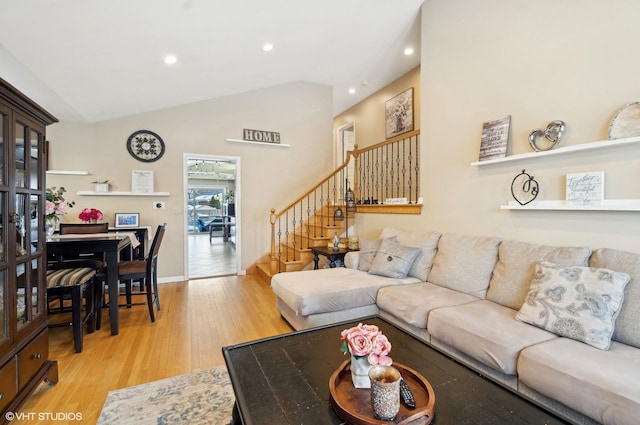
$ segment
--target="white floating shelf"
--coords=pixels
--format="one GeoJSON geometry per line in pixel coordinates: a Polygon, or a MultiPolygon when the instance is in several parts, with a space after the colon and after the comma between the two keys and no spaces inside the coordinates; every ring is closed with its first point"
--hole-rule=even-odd
{"type": "Polygon", "coordinates": [[[481,166],[506,162],[535,158],[539,157],[550,156],[582,151],[608,148],[617,146],[634,144],[640,142],[640,136],[621,139],[608,140],[585,143],[552,149],[546,151],[517,154],[489,160],[472,162],[470,166],[481,166]]]}
{"type": "Polygon", "coordinates": [[[291,147],[291,145],[289,144],[274,143],[266,142],[248,141],[244,140],[227,138],[226,140],[227,142],[244,143],[251,144],[255,144],[263,146],[267,146],[286,147],[291,147]]]}
{"type": "Polygon", "coordinates": [[[47,169],[46,174],[57,175],[89,175],[89,171],[75,170],[48,170],[47,169]]]}
{"type": "Polygon", "coordinates": [[[515,201],[509,201],[507,205],[503,205],[499,208],[506,210],[534,210],[579,211],[640,211],[640,199],[625,199],[613,200],[605,200],[599,205],[581,206],[569,205],[563,200],[556,200],[534,201],[526,205],[522,205],[515,201]]]}
{"type": "Polygon", "coordinates": [[[76,195],[83,196],[157,196],[155,197],[162,196],[170,196],[170,192],[161,192],[139,193],[119,191],[104,192],[86,191],[78,191],[76,195]]]}

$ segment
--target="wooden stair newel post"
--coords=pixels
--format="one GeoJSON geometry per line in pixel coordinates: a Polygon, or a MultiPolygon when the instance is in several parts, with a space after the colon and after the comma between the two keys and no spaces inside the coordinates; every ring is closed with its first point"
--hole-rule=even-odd
{"type": "Polygon", "coordinates": [[[276,253],[275,230],[275,225],[277,217],[275,213],[275,209],[273,207],[270,214],[271,236],[270,260],[270,271],[271,275],[277,274],[277,257],[276,253]]]}

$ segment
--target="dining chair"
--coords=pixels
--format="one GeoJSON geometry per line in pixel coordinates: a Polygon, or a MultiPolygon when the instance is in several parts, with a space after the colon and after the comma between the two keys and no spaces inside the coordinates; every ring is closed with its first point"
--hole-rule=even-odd
{"type": "MultiPolygon", "coordinates": [[[[151,322],[155,322],[155,317],[153,305],[155,304],[157,310],[160,310],[160,303],[157,282],[157,274],[158,256],[160,248],[167,226],[166,223],[158,226],[147,257],[143,260],[120,261],[118,265],[118,277],[119,281],[124,287],[124,291],[125,303],[118,306],[130,308],[135,305],[142,305],[146,304],[148,306],[151,322]],[[146,296],[146,301],[142,302],[133,302],[133,298],[142,295],[146,296]],[[140,290],[133,292],[133,282],[139,282],[140,290]]],[[[102,292],[96,295],[99,305],[97,311],[97,328],[100,329],[101,311],[103,297],[102,292]]],[[[120,302],[117,300],[109,300],[109,302],[120,302]]],[[[101,284],[98,289],[103,289],[101,284]]]]}
{"type": "Polygon", "coordinates": [[[106,221],[105,223],[59,223],[59,232],[61,235],[68,234],[81,234],[104,233],[108,232],[109,225],[106,221]]]}
{"type": "MultiPolygon", "coordinates": [[[[95,330],[97,314],[96,301],[97,284],[96,273],[104,267],[104,260],[101,253],[83,253],[75,257],[63,256],[49,257],[47,264],[47,314],[71,313],[71,321],[63,323],[53,323],[48,327],[73,326],[75,352],[81,352],[83,344],[83,325],[89,322],[89,334],[95,330]],[[83,308],[85,312],[85,319],[81,318],[83,308]]],[[[108,223],[92,223],[88,224],[60,223],[60,234],[83,234],[108,233],[108,223]]]]}
{"type": "MultiPolygon", "coordinates": [[[[48,268],[53,269],[75,267],[89,267],[99,271],[104,267],[104,261],[102,253],[84,253],[71,257],[67,256],[63,257],[59,256],[50,256],[48,260],[48,268]]],[[[108,233],[109,223],[59,223],[59,235],[78,234],[85,234],[108,233]]]]}
{"type": "MultiPolygon", "coordinates": [[[[58,265],[53,267],[91,267],[99,271],[104,267],[104,257],[103,253],[85,252],[72,257],[66,256],[63,258],[58,258],[58,265]]],[[[109,223],[60,223],[60,235],[83,235],[95,233],[109,233],[109,223]]]]}
{"type": "Polygon", "coordinates": [[[47,270],[46,274],[47,284],[47,295],[48,299],[47,308],[48,314],[63,313],[71,312],[71,321],[62,323],[49,323],[49,327],[69,326],[73,327],[73,335],[75,352],[80,353],[83,348],[83,325],[88,324],[88,333],[94,332],[96,326],[95,281],[96,271],[89,267],[80,267],[78,268],[66,268],[47,270]],[[53,306],[49,298],[61,299],[59,307],[53,306]],[[71,299],[71,307],[64,306],[64,301],[67,297],[71,299]],[[84,305],[85,315],[82,319],[83,297],[85,301],[84,305]]]}

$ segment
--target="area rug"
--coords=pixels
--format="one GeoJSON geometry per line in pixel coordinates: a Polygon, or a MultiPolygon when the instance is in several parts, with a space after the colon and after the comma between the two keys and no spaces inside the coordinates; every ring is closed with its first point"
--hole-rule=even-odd
{"type": "Polygon", "coordinates": [[[211,369],[178,376],[109,392],[98,421],[97,425],[118,424],[133,424],[137,425],[156,424],[213,424],[218,425],[230,423],[233,406],[235,399],[226,368],[222,365],[211,369]]]}

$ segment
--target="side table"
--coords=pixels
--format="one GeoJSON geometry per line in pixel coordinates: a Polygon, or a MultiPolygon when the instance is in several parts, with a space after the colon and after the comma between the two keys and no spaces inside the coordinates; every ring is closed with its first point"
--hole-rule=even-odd
{"type": "Polygon", "coordinates": [[[344,267],[344,257],[348,252],[355,251],[347,248],[340,248],[336,250],[332,247],[322,246],[316,247],[310,247],[314,255],[314,270],[318,270],[319,256],[322,255],[328,258],[330,267],[332,268],[339,267],[344,267]]]}

